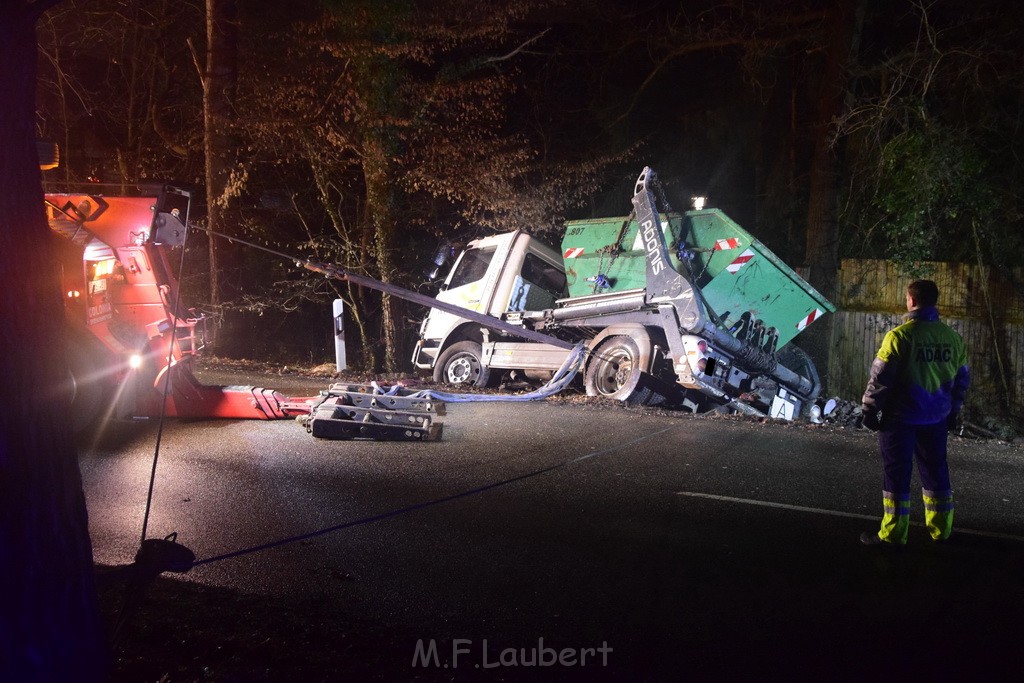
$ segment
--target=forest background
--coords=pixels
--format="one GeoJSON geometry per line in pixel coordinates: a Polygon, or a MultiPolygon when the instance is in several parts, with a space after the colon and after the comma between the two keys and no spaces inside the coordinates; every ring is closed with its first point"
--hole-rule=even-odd
{"type": "MultiPolygon", "coordinates": [[[[381,0],[297,0],[287,3],[234,0],[66,0],[45,14],[37,27],[40,42],[38,136],[61,145],[61,166],[43,174],[47,192],[91,182],[94,191],[115,195],[139,185],[167,182],[192,189],[196,224],[431,294],[437,288],[423,276],[438,245],[521,228],[557,244],[564,219],[628,214],[633,182],[644,164],[657,169],[673,208],[687,208],[692,195],[706,196],[834,300],[839,258],[885,258],[914,273],[921,261],[962,261],[1006,270],[1022,264],[1021,197],[1024,66],[1020,43],[1024,5],[1011,1],[712,0],[512,0],[501,2],[381,0]]],[[[187,299],[216,321],[218,355],[321,363],[331,361],[330,299],[346,300],[350,365],[372,371],[406,370],[422,310],[389,297],[305,273],[288,262],[192,233],[181,273],[187,299]]],[[[823,331],[806,344],[829,348],[823,331]]]]}

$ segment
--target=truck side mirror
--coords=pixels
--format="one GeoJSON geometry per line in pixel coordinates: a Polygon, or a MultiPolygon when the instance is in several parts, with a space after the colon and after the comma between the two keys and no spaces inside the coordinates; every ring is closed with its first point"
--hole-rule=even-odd
{"type": "Polygon", "coordinates": [[[169,212],[162,212],[158,213],[154,221],[155,233],[153,239],[154,243],[175,247],[184,245],[186,234],[186,227],[182,221],[176,209],[169,212]]]}
{"type": "Polygon", "coordinates": [[[156,205],[153,226],[152,242],[172,247],[182,246],[186,241],[191,192],[181,188],[169,186],[162,186],[159,190],[159,197],[156,205]]]}
{"type": "Polygon", "coordinates": [[[435,251],[430,267],[424,271],[429,281],[435,281],[438,277],[442,269],[452,256],[453,249],[450,243],[444,239],[435,251]]]}

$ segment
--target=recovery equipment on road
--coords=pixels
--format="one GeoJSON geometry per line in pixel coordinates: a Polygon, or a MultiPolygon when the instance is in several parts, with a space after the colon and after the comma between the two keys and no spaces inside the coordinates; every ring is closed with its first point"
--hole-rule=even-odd
{"type": "Polygon", "coordinates": [[[441,437],[443,424],[433,422],[433,415],[445,415],[445,403],[397,385],[393,386],[333,384],[326,392],[322,392],[320,400],[310,408],[310,417],[306,421],[307,431],[315,437],[327,439],[343,439],[366,438],[379,440],[438,441],[441,437]]]}

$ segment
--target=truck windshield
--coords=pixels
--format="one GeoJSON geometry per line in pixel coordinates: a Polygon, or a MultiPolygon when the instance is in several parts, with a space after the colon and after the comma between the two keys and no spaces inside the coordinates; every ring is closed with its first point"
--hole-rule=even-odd
{"type": "Polygon", "coordinates": [[[496,246],[477,249],[470,249],[463,253],[462,257],[452,275],[448,289],[453,289],[479,280],[485,275],[491,260],[497,248],[496,246]]]}

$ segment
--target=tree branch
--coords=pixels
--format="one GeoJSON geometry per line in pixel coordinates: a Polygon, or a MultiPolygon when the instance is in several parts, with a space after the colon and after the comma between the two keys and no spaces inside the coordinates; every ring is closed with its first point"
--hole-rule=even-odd
{"type": "Polygon", "coordinates": [[[186,38],[186,44],[188,45],[193,61],[195,67],[201,83],[205,87],[206,80],[205,71],[200,62],[199,57],[192,41],[192,37],[186,38]]]}
{"type": "Polygon", "coordinates": [[[509,60],[510,59],[530,45],[538,40],[552,29],[549,27],[538,34],[530,38],[505,55],[494,57],[490,57],[482,60],[481,64],[486,64],[509,60]]]}
{"type": "Polygon", "coordinates": [[[685,54],[724,47],[729,47],[752,42],[741,37],[718,40],[710,40],[701,42],[687,43],[667,53],[654,67],[635,92],[626,111],[611,123],[616,124],[627,118],[635,108],[640,98],[662,68],[675,59],[685,54]]]}

